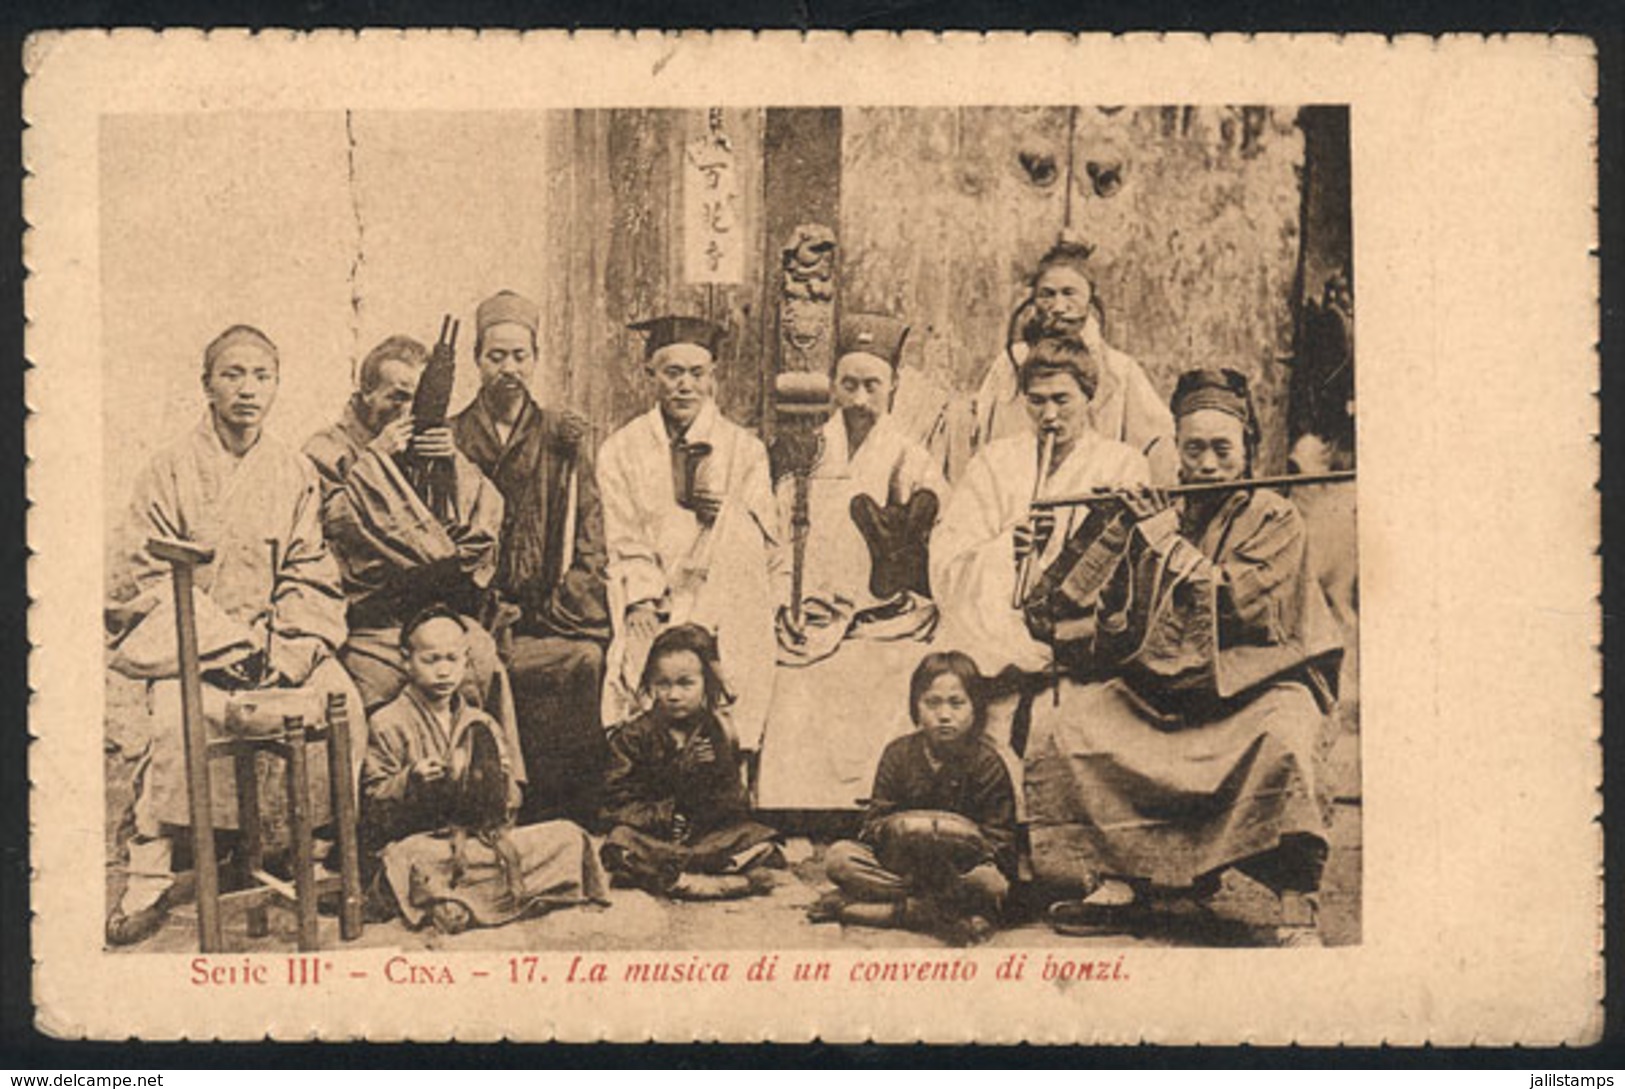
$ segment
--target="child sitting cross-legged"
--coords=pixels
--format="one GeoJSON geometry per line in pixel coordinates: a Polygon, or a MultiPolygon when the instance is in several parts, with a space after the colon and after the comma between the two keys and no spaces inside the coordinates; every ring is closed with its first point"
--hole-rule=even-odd
{"type": "Polygon", "coordinates": [[[814,921],[839,921],[848,925],[904,928],[932,933],[956,944],[978,943],[991,935],[1016,868],[1017,829],[1014,790],[1006,764],[983,734],[986,710],[981,674],[968,655],[954,651],[926,654],[915,670],[910,683],[910,707],[917,730],[890,743],[881,756],[859,840],[833,843],[826,856],[826,873],[839,890],[823,899],[808,913],[814,921]]]}
{"type": "Polygon", "coordinates": [[[514,828],[512,818],[522,798],[512,770],[522,765],[521,754],[508,751],[496,720],[463,701],[460,691],[468,666],[467,622],[450,608],[429,606],[402,625],[400,650],[409,682],[399,696],[370,717],[368,750],[362,766],[359,829],[368,881],[368,913],[377,921],[398,911],[414,927],[429,919],[442,931],[454,933],[474,925],[496,925],[563,906],[603,900],[606,882],[583,829],[565,820],[514,828]]]}
{"type": "Polygon", "coordinates": [[[749,819],[738,751],[715,712],[727,698],[717,667],[716,642],[704,628],[689,623],[665,630],[652,642],[640,686],[649,708],[620,727],[610,738],[611,757],[604,785],[604,823],[611,826],[600,855],[615,882],[666,896],[688,899],[725,899],[767,892],[773,885],[762,868],[783,865],[774,830],[749,819]]]}

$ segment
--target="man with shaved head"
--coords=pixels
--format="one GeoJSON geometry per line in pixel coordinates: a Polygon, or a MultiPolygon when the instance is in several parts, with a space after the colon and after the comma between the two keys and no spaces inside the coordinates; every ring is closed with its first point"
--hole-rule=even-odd
{"type": "MultiPolygon", "coordinates": [[[[113,668],[148,685],[145,743],[139,756],[126,888],[105,923],[109,945],[132,944],[157,932],[166,917],[172,885],[172,837],[190,825],[170,567],[147,549],[154,537],[183,539],[212,550],[213,558],[195,572],[199,651],[204,666],[202,704],[211,734],[220,733],[230,693],[250,689],[306,689],[314,702],[341,692],[359,716],[360,700],[335,654],[346,633],[341,577],[320,531],[320,497],[315,472],[306,459],[262,430],[280,388],[279,350],[261,330],[236,324],[215,337],[203,354],[202,385],[209,407],[195,427],[156,455],[138,480],[113,564],[106,620],[114,649],[113,668]]],[[[238,828],[236,787],[230,756],[210,761],[215,826],[238,828]]],[[[320,748],[310,757],[311,809],[318,824],[331,815],[326,756],[320,748]]],[[[260,763],[259,798],[285,796],[280,763],[260,763]]],[[[351,731],[356,769],[365,750],[365,730],[351,731]]],[[[272,842],[282,837],[270,826],[272,842]]]]}

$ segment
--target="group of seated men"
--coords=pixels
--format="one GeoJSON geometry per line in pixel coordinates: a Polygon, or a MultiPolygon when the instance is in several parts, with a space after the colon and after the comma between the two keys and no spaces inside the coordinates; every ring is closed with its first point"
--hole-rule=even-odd
{"type": "MultiPolygon", "coordinates": [[[[148,682],[148,737],[137,776],[127,884],[106,925],[110,944],[139,942],[161,926],[174,882],[172,839],[189,824],[177,679],[161,654],[137,652],[143,626],[161,632],[170,572],[145,546],[150,537],[184,537],[214,550],[197,575],[198,632],[210,729],[233,691],[290,688],[343,694],[369,718],[353,741],[370,886],[406,917],[451,927],[514,917],[528,905],[599,899],[604,878],[673,897],[732,897],[770,889],[782,857],[769,811],[867,808],[860,835],[825,851],[832,892],[811,915],[852,925],[897,925],[975,941],[997,925],[1013,881],[1057,890],[1056,922],[1111,927],[1168,895],[1212,896],[1225,869],[1245,871],[1282,895],[1284,940],[1312,940],[1327,833],[1316,782],[1316,748],[1334,696],[1339,643],[1305,558],[1305,529],[1291,502],[1268,490],[1224,490],[1171,502],[1167,484],[1234,481],[1252,474],[1260,435],[1245,377],[1231,370],[1189,370],[1165,405],[1135,361],[1103,343],[1080,253],[1060,245],[1040,265],[1023,343],[994,364],[977,397],[977,452],[957,481],[888,415],[907,327],[884,315],[845,315],[831,381],[833,408],[809,463],[775,481],[763,442],[721,414],[714,400],[718,327],[679,315],[640,324],[654,406],[596,445],[584,420],[533,398],[539,310],[511,291],[486,299],[474,317],[479,394],[445,422],[414,420],[411,407],[430,352],[411,337],[391,336],[366,355],[342,416],[295,452],[262,431],[281,379],[276,345],[252,326],[229,327],[203,353],[204,418],[145,469],[114,570],[107,616],[117,667],[148,682]],[[482,751],[499,761],[507,837],[479,837],[519,897],[472,907],[423,865],[456,807],[446,802],[482,751]],[[1039,508],[1034,497],[1082,497],[1090,502],[1039,508]]],[[[232,775],[214,774],[216,825],[237,827],[232,775]]],[[[312,776],[316,820],[329,820],[326,779],[312,776]]]]}

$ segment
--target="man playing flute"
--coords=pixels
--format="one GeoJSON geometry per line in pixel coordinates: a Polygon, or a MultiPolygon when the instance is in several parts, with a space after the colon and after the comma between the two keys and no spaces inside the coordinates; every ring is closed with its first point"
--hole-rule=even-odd
{"type": "MultiPolygon", "coordinates": [[[[1326,827],[1317,790],[1317,750],[1333,703],[1341,649],[1337,630],[1307,561],[1305,526],[1293,503],[1269,489],[1235,490],[1185,495],[1177,508],[1158,492],[1131,493],[1093,510],[1027,600],[1031,632],[1054,645],[1066,674],[1056,700],[1036,703],[1024,765],[1034,869],[1040,881],[1086,892],[1083,901],[1058,905],[1051,913],[1086,925],[1111,924],[1163,893],[1212,894],[1224,869],[1236,867],[1282,897],[1281,942],[1318,944],[1316,892],[1327,851],[1326,827]]],[[[1220,484],[1250,478],[1260,434],[1245,376],[1233,370],[1197,370],[1182,375],[1173,398],[1181,479],[1188,484],[1220,484]]]]}
{"type": "MultiPolygon", "coordinates": [[[[264,332],[237,324],[217,336],[203,352],[202,383],[209,409],[193,429],[155,456],[135,485],[130,511],[112,567],[106,622],[116,648],[113,668],[148,683],[147,745],[138,769],[128,880],[120,901],[105,922],[109,945],[138,943],[162,927],[172,886],[172,836],[190,825],[180,687],[177,675],[171,568],[147,549],[149,538],[186,539],[213,551],[213,560],[195,570],[198,647],[203,664],[203,708],[211,734],[222,730],[229,692],[242,689],[304,688],[318,705],[328,694],[344,693],[354,714],[360,714],[360,699],[335,654],[346,638],[345,607],[338,569],[322,538],[317,476],[306,458],[261,430],[276,400],[280,377],[278,350],[264,332]]],[[[212,809],[217,828],[238,828],[235,782],[230,756],[211,761],[212,809]]],[[[324,741],[310,756],[311,814],[318,825],[331,816],[324,741]]],[[[285,796],[280,762],[259,762],[259,798],[268,802],[285,796]]],[[[353,768],[359,769],[366,744],[366,730],[351,730],[353,768]]],[[[280,839],[273,810],[269,839],[280,839]]]]}
{"type": "Polygon", "coordinates": [[[1043,495],[1138,487],[1151,481],[1146,459],[1136,449],[1098,434],[1091,425],[1089,407],[1099,376],[1091,351],[1076,340],[1048,338],[1036,342],[1021,369],[1020,384],[1031,428],[987,444],[970,463],[948,503],[931,542],[931,584],[944,619],[938,646],[968,652],[992,686],[986,736],[1006,751],[1023,749],[1026,714],[1036,695],[1050,683],[1053,649],[1030,634],[1015,599],[1021,571],[1042,571],[1054,559],[1067,535],[1074,512],[1063,512],[1061,534],[1054,514],[1032,512],[1031,501],[1043,495]]]}

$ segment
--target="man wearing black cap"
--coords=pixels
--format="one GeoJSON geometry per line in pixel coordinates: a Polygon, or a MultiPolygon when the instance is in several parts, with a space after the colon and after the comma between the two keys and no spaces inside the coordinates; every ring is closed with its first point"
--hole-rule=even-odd
{"type": "Polygon", "coordinates": [[[694,317],[666,316],[632,326],[647,335],[645,368],[657,405],[613,434],[600,450],[599,473],[609,557],[609,597],[617,634],[607,660],[603,715],[606,725],[622,721],[636,711],[636,690],[650,643],[663,626],[695,622],[716,632],[721,667],[734,700],[723,716],[742,750],[757,751],[772,684],[774,629],[780,534],[765,447],[754,435],[723,417],[714,403],[715,355],[722,331],[712,323],[694,317]]]}
{"type": "Polygon", "coordinates": [[[496,486],[506,502],[494,586],[517,617],[509,624],[497,617],[491,625],[503,633],[528,783],[521,816],[524,823],[563,815],[584,824],[596,821],[599,785],[608,750],[598,712],[604,645],[610,635],[605,597],[602,519],[587,423],[573,414],[539,406],[528,386],[536,363],[539,312],[534,302],[505,290],[481,303],[476,314],[475,354],[482,386],[476,398],[451,421],[457,446],[496,486]]]}
{"type": "MultiPolygon", "coordinates": [[[[1076,534],[1081,548],[1031,602],[1026,613],[1035,635],[1053,642],[1067,672],[1055,699],[1035,704],[1025,773],[1034,868],[1040,880],[1085,890],[1083,901],[1058,905],[1051,914],[1086,925],[1107,924],[1142,910],[1152,892],[1212,895],[1227,867],[1240,869],[1280,894],[1284,913],[1278,939],[1287,944],[1317,944],[1315,896],[1327,851],[1326,829],[1317,794],[1317,748],[1336,693],[1341,644],[1323,596],[1306,563],[1305,525],[1291,501],[1262,488],[1188,496],[1177,509],[1160,493],[1142,490],[1092,514],[1076,534]]],[[[1224,483],[1250,476],[1259,434],[1245,376],[1228,368],[1182,374],[1172,402],[1183,483],[1224,483]]]]}
{"type": "MultiPolygon", "coordinates": [[[[936,462],[897,426],[890,413],[908,326],[886,315],[846,314],[841,317],[831,387],[835,412],[821,430],[818,455],[807,479],[807,532],[801,618],[785,607],[778,612],[779,669],[762,754],[759,799],[764,808],[852,809],[869,789],[881,751],[890,739],[909,730],[908,678],[936,627],[937,612],[930,598],[927,558],[928,539],[948,490],[936,462]]],[[[796,481],[787,477],[778,484],[781,524],[790,525],[796,481]]]]}

